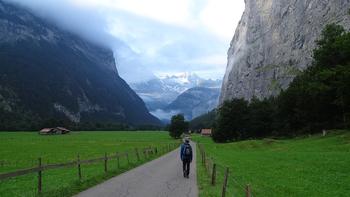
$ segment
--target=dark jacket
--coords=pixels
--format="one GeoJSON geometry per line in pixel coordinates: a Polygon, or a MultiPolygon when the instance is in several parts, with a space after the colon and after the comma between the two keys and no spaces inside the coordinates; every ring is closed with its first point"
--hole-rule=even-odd
{"type": "Polygon", "coordinates": [[[184,142],[181,146],[180,155],[180,157],[183,162],[185,152],[183,151],[185,151],[185,147],[188,146],[189,146],[191,150],[191,154],[189,159],[192,163],[193,155],[193,153],[192,148],[190,144],[185,142],[185,144],[184,142]]]}

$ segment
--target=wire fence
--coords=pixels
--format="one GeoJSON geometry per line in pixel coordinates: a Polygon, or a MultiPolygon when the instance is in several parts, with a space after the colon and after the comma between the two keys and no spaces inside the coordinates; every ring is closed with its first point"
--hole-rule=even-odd
{"type": "Polygon", "coordinates": [[[220,187],[220,194],[216,194],[223,197],[230,196],[235,196],[239,194],[245,195],[247,197],[252,197],[256,196],[252,189],[251,184],[243,184],[238,180],[234,176],[230,168],[219,163],[214,161],[214,159],[208,155],[204,148],[203,144],[198,144],[198,146],[201,158],[201,163],[204,168],[209,181],[209,185],[213,187],[220,187]]]}
{"type": "MultiPolygon", "coordinates": [[[[40,194],[43,190],[43,171],[52,170],[62,168],[76,168],[76,175],[78,180],[82,180],[82,170],[83,166],[91,165],[100,164],[102,163],[101,168],[106,173],[111,171],[111,164],[113,168],[120,169],[121,165],[125,165],[129,166],[138,163],[147,161],[159,155],[164,154],[177,148],[179,144],[177,143],[173,143],[171,144],[163,145],[163,146],[140,148],[136,148],[132,150],[122,152],[106,153],[100,157],[96,158],[82,159],[78,154],[76,159],[70,161],[66,161],[62,163],[52,163],[44,162],[43,158],[38,158],[35,163],[33,161],[31,166],[24,169],[17,170],[12,172],[0,173],[0,181],[4,181],[22,176],[29,174],[37,173],[37,192],[40,194]]],[[[14,162],[6,162],[2,161],[0,165],[5,165],[22,163],[22,161],[14,162]]]]}

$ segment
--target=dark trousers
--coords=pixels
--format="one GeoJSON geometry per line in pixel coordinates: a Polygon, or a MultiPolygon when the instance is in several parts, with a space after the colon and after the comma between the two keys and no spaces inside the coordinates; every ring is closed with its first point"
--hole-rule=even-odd
{"type": "Polygon", "coordinates": [[[183,171],[185,175],[189,175],[190,171],[190,162],[191,164],[190,160],[183,160],[183,171]]]}

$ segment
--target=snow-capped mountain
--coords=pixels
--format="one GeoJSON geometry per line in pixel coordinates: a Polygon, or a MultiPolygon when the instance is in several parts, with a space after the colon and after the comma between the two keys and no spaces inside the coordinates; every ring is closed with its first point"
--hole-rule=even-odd
{"type": "MultiPolygon", "coordinates": [[[[161,119],[167,119],[175,113],[182,113],[182,111],[173,111],[165,110],[177,97],[186,91],[190,89],[195,87],[212,88],[220,88],[221,86],[222,80],[203,79],[194,73],[178,73],[180,74],[166,75],[161,76],[152,79],[145,82],[139,83],[131,83],[130,85],[133,90],[143,99],[146,104],[147,108],[155,115],[161,119]]],[[[186,105],[186,103],[183,104],[186,105]]]]}
{"type": "Polygon", "coordinates": [[[176,92],[181,93],[192,87],[200,86],[201,83],[206,80],[199,77],[196,74],[192,73],[180,73],[178,74],[161,76],[159,77],[162,82],[164,86],[167,90],[171,90],[176,92]]]}
{"type": "Polygon", "coordinates": [[[222,81],[220,80],[204,79],[200,77],[194,73],[178,73],[180,74],[158,76],[158,78],[154,78],[145,82],[137,83],[131,83],[130,85],[135,92],[144,100],[149,110],[153,110],[160,109],[166,106],[176,99],[180,94],[191,88],[196,87],[220,88],[222,81]]]}

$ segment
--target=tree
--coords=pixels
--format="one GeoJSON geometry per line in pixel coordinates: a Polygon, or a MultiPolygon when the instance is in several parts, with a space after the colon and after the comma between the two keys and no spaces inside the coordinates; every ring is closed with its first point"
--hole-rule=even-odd
{"type": "Polygon", "coordinates": [[[176,115],[172,116],[171,121],[169,128],[169,135],[176,139],[181,137],[182,133],[184,133],[188,132],[189,124],[185,119],[183,115],[181,114],[176,115]]]}
{"type": "Polygon", "coordinates": [[[318,71],[314,74],[317,81],[330,89],[326,93],[325,91],[323,97],[328,99],[327,102],[331,104],[326,110],[324,107],[323,113],[329,115],[324,119],[332,120],[332,124],[328,126],[335,128],[348,128],[350,108],[349,110],[350,98],[350,78],[350,33],[345,31],[345,30],[341,25],[331,24],[324,29],[321,38],[317,43],[318,47],[314,51],[314,69],[318,71]]]}
{"type": "Polygon", "coordinates": [[[213,110],[209,112],[193,119],[194,120],[191,120],[189,124],[190,130],[195,131],[193,130],[198,131],[204,128],[213,128],[214,123],[216,118],[216,110],[213,110]]]}
{"type": "Polygon", "coordinates": [[[217,118],[214,130],[212,136],[214,141],[219,142],[226,142],[245,139],[248,136],[247,131],[248,109],[248,102],[243,99],[234,99],[230,101],[225,101],[223,104],[218,110],[217,118]]]}
{"type": "Polygon", "coordinates": [[[275,112],[276,110],[274,106],[275,102],[274,98],[260,100],[254,97],[251,101],[249,105],[249,118],[248,120],[249,122],[247,130],[250,132],[248,133],[249,137],[263,138],[262,137],[270,136],[271,135],[273,130],[274,130],[274,122],[275,112]]]}
{"type": "Polygon", "coordinates": [[[336,73],[336,80],[331,84],[336,87],[337,87],[335,104],[340,107],[342,115],[342,120],[344,129],[345,128],[349,128],[350,126],[350,64],[349,64],[345,66],[338,66],[334,69],[336,73]]]}
{"type": "Polygon", "coordinates": [[[349,77],[350,69],[349,65],[350,59],[350,34],[346,32],[343,27],[335,24],[329,24],[323,31],[320,38],[317,42],[317,47],[314,51],[314,59],[313,64],[300,75],[293,80],[288,89],[281,93],[278,97],[278,116],[281,130],[280,134],[284,135],[294,135],[319,132],[323,129],[342,128],[347,126],[349,110],[347,107],[349,104],[349,77]]]}
{"type": "MultiPolygon", "coordinates": [[[[317,47],[318,48],[314,49],[313,54],[314,59],[313,66],[319,67],[320,68],[325,67],[329,67],[334,66],[345,63],[348,59],[349,57],[344,54],[344,50],[339,50],[347,45],[340,39],[345,33],[345,29],[341,26],[336,24],[328,24],[330,25],[326,25],[326,26],[322,32],[321,37],[320,39],[316,41],[317,47]]],[[[349,50],[349,46],[347,46],[348,48],[349,50]]]]}

